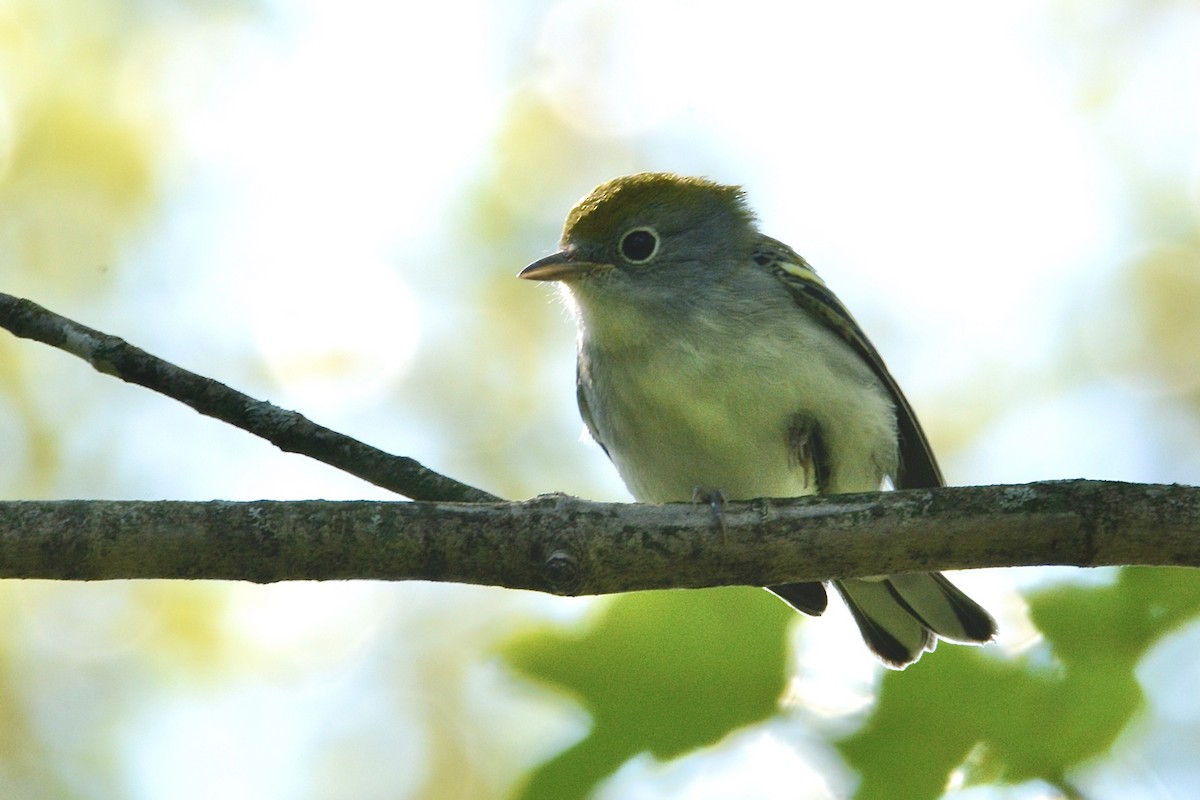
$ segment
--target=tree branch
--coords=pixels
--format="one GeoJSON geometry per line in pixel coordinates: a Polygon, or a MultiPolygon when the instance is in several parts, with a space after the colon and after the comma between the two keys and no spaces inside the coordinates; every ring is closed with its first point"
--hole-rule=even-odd
{"type": "Polygon", "coordinates": [[[159,392],[274,443],[283,450],[304,454],[406,496],[439,502],[140,502],[76,501],[0,503],[0,577],[87,580],[150,578],[205,578],[255,581],[361,579],[450,581],[575,594],[597,594],[654,588],[756,585],[944,569],[1033,565],[1200,565],[1200,488],[1079,481],[1007,486],[929,489],[727,504],[719,521],[708,506],[602,504],[553,495],[522,503],[499,503],[494,496],[315,424],[303,417],[172,365],[111,336],[66,319],[28,301],[0,294],[0,327],[73,353],[100,371],[159,392]]]}
{"type": "Polygon", "coordinates": [[[300,414],[245,395],[218,382],[183,369],[128,344],[120,338],[89,328],[27,300],[0,293],[0,326],[20,337],[40,341],[82,358],[99,371],[163,394],[187,405],[202,414],[218,419],[271,442],[282,450],[308,456],[382,487],[412,499],[466,502],[491,502],[500,498],[430,470],[411,458],[394,456],[345,435],[319,425],[300,414]]]}
{"type": "Polygon", "coordinates": [[[448,581],[579,595],[674,587],[753,585],[929,570],[1034,565],[1137,565],[1200,566],[1200,487],[1066,481],[1011,486],[957,487],[727,504],[721,526],[707,505],[603,504],[554,494],[522,503],[478,504],[303,501],[232,503],[67,501],[0,503],[0,577],[87,580],[146,578],[224,579],[254,581],[360,579],[448,581]]]}

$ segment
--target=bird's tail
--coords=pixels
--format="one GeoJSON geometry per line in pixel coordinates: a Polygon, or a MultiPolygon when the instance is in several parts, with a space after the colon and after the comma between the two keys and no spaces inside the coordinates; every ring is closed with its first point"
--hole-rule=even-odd
{"type": "Polygon", "coordinates": [[[996,623],[985,610],[939,573],[914,573],[887,576],[882,578],[844,580],[834,584],[849,608],[866,643],[887,666],[899,669],[916,661],[924,651],[933,649],[939,637],[953,642],[980,644],[988,642],[996,633],[996,623]]]}

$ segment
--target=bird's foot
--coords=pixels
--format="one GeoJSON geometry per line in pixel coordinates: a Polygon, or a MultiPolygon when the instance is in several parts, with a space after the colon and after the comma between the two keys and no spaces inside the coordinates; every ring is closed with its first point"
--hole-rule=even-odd
{"type": "Polygon", "coordinates": [[[721,534],[722,545],[727,542],[727,530],[724,515],[724,509],[727,499],[722,489],[709,490],[698,486],[693,489],[692,504],[707,503],[710,508],[721,534]]]}

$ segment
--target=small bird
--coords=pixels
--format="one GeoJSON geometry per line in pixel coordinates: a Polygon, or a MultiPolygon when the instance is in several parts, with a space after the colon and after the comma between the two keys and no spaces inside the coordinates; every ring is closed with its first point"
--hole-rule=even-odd
{"type": "MultiPolygon", "coordinates": [[[[599,186],[569,211],[558,252],[528,265],[519,275],[523,279],[560,282],[578,327],[577,400],[586,428],[611,459],[629,490],[642,503],[686,502],[700,496],[737,500],[880,490],[888,478],[896,488],[938,487],[944,482],[927,439],[903,393],[856,322],[811,266],[790,247],[761,233],[740,188],[663,172],[622,176],[599,186]]],[[[937,638],[963,643],[987,643],[997,632],[987,612],[937,572],[834,581],[869,647],[889,667],[901,669],[935,646],[937,638]]],[[[826,589],[820,582],[767,587],[799,611],[818,616],[827,608],[826,589]]]]}

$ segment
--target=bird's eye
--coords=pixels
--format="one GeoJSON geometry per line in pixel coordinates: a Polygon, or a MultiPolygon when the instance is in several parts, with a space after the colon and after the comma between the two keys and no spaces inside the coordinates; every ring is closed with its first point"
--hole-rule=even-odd
{"type": "Polygon", "coordinates": [[[629,231],[622,238],[620,242],[620,252],[631,263],[639,264],[650,260],[657,252],[659,245],[659,238],[654,230],[644,227],[640,227],[629,231]]]}

